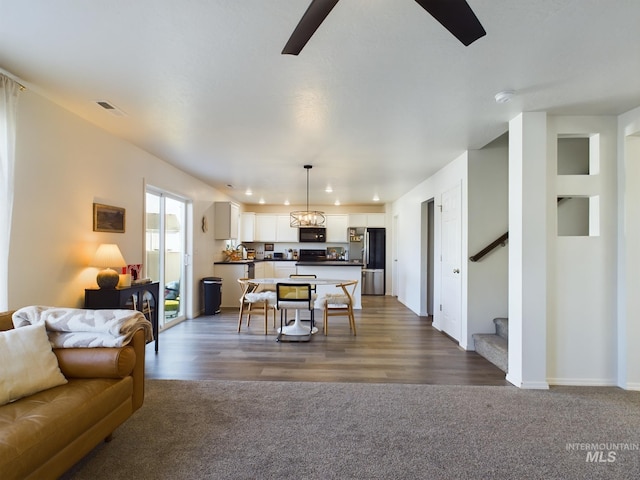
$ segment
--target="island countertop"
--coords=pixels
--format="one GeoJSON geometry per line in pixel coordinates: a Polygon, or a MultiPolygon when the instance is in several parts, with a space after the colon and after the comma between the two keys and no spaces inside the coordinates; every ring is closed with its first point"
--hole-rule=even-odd
{"type": "Polygon", "coordinates": [[[305,266],[328,267],[361,267],[364,265],[360,262],[354,262],[342,261],[338,260],[334,261],[326,260],[328,261],[298,261],[295,266],[305,266]]]}
{"type": "Polygon", "coordinates": [[[349,267],[363,267],[363,262],[353,262],[337,260],[315,261],[301,261],[282,259],[260,259],[250,260],[223,261],[215,261],[213,265],[227,265],[252,264],[262,262],[288,262],[295,263],[296,266],[326,266],[349,267]]]}

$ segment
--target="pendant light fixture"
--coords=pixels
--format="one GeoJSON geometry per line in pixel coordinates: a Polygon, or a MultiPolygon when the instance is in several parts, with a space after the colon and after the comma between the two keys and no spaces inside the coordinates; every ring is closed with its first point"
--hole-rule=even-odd
{"type": "Polygon", "coordinates": [[[324,212],[318,211],[313,211],[309,210],[309,171],[312,167],[312,165],[303,165],[307,172],[307,190],[306,192],[307,196],[306,211],[295,211],[290,213],[290,226],[295,228],[300,227],[300,228],[311,227],[323,227],[325,224],[325,217],[324,212]]]}

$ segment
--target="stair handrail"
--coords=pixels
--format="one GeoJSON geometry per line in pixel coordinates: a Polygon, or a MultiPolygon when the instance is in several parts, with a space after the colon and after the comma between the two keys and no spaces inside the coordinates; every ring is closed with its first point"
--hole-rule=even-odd
{"type": "MultiPolygon", "coordinates": [[[[509,236],[508,230],[507,232],[488,245],[476,254],[468,258],[470,261],[475,262],[479,260],[485,256],[493,250],[499,246],[505,246],[509,236]]],[[[568,200],[572,199],[572,197],[557,197],[557,204],[559,205],[568,200]]]]}
{"type": "Polygon", "coordinates": [[[468,258],[470,261],[475,262],[479,260],[485,256],[493,250],[499,246],[504,246],[508,240],[509,232],[506,232],[498,238],[489,244],[484,248],[476,254],[468,258]]]}

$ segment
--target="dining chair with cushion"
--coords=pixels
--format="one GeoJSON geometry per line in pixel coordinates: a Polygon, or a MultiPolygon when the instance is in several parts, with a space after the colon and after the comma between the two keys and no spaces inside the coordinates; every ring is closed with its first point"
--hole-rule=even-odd
{"type": "Polygon", "coordinates": [[[356,333],[355,319],[353,311],[354,294],[358,281],[354,280],[346,281],[337,285],[343,292],[333,294],[331,293],[325,294],[317,298],[316,305],[323,310],[323,321],[324,335],[328,335],[328,318],[334,316],[347,316],[349,321],[350,330],[355,337],[356,333]]]}
{"type": "MultiPolygon", "coordinates": [[[[283,322],[284,316],[287,310],[296,310],[296,321],[294,326],[286,328],[292,328],[299,325],[299,311],[304,310],[309,311],[311,316],[308,338],[310,338],[314,330],[314,303],[317,295],[312,294],[311,284],[295,283],[284,283],[276,283],[276,307],[280,314],[280,328],[277,339],[281,340],[282,336],[288,334],[283,329],[284,325],[283,322]]],[[[293,335],[297,337],[300,335],[294,333],[293,335]]],[[[306,327],[300,327],[305,329],[306,333],[306,327]]]]}
{"type": "Polygon", "coordinates": [[[240,299],[240,309],[238,323],[238,332],[241,332],[242,320],[245,313],[247,317],[247,327],[250,327],[251,315],[262,315],[264,318],[265,335],[268,333],[268,321],[269,313],[272,313],[273,319],[273,328],[276,328],[276,315],[275,311],[276,303],[276,293],[272,291],[259,291],[258,285],[251,283],[249,278],[238,279],[242,292],[240,299]]]}
{"type": "MultiPolygon", "coordinates": [[[[290,273],[289,278],[294,279],[315,279],[318,277],[314,274],[291,274],[290,273]]],[[[312,295],[316,293],[316,286],[315,284],[311,284],[311,289],[312,295]]],[[[304,321],[311,321],[311,317],[310,317],[306,319],[301,319],[304,321]]],[[[285,310],[285,323],[287,323],[287,314],[285,310]]]]}

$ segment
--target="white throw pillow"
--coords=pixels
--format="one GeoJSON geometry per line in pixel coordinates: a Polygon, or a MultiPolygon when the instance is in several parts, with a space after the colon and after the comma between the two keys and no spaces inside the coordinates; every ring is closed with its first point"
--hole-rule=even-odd
{"type": "Polygon", "coordinates": [[[47,336],[45,324],[41,323],[0,332],[0,405],[2,405],[37,392],[67,383],[66,379],[61,372],[57,360],[47,336]]]}

